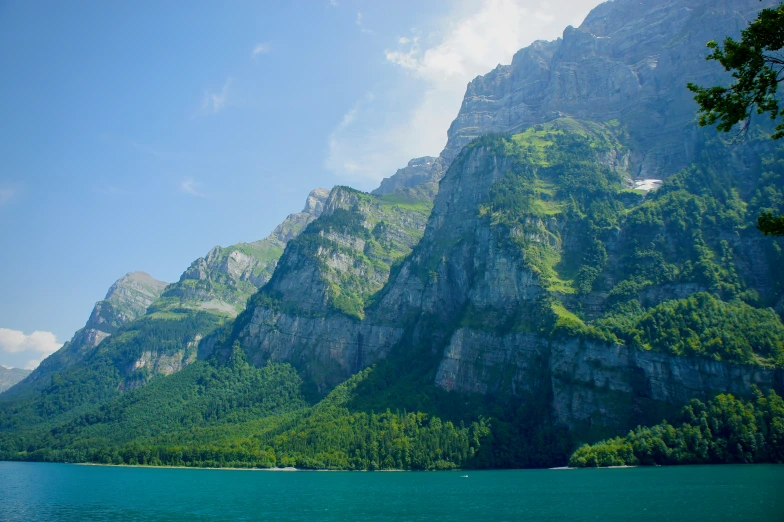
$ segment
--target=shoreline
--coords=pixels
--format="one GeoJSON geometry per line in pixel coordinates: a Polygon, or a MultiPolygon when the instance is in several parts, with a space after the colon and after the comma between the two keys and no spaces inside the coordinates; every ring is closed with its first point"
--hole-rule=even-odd
{"type": "MultiPolygon", "coordinates": [[[[234,467],[210,467],[188,466],[155,465],[135,464],[118,464],[88,463],[59,463],[78,466],[105,467],[131,468],[166,469],[184,469],[207,470],[249,471],[276,472],[371,472],[368,470],[327,469],[311,469],[291,467],[255,468],[250,467],[246,468],[234,467]]],[[[372,472],[408,472],[413,470],[395,469],[387,469],[383,470],[375,470],[372,472]]],[[[452,471],[462,471],[457,469],[452,471]]],[[[421,470],[425,472],[431,470],[421,470]]]]}
{"type": "Polygon", "coordinates": [[[371,472],[375,473],[406,472],[414,473],[423,472],[459,472],[463,473],[491,471],[549,471],[605,469],[626,469],[637,468],[641,469],[652,468],[732,466],[736,467],[759,466],[784,466],[780,463],[766,462],[738,463],[708,463],[677,465],[632,465],[589,467],[575,467],[565,466],[545,468],[486,468],[482,469],[464,468],[457,468],[449,470],[420,470],[400,469],[368,470],[333,469],[318,469],[287,467],[258,468],[238,467],[208,467],[137,464],[112,464],[81,462],[64,462],[21,460],[0,460],[0,464],[5,463],[56,464],[74,466],[110,467],[125,468],[178,469],[248,471],[293,472],[371,472]]]}
{"type": "MultiPolygon", "coordinates": [[[[63,463],[68,465],[103,467],[134,468],[165,469],[185,469],[208,470],[249,471],[276,472],[363,472],[372,473],[421,472],[467,472],[470,470],[459,468],[448,470],[410,470],[400,469],[368,470],[330,469],[313,469],[290,467],[254,468],[226,467],[172,466],[168,465],[154,466],[156,465],[133,464],[73,463],[63,463]]],[[[577,467],[571,467],[567,466],[547,468],[530,468],[552,471],[592,469],[629,469],[640,467],[636,465],[621,465],[619,466],[577,467]]],[[[505,469],[479,469],[469,471],[514,471],[505,469]]]]}

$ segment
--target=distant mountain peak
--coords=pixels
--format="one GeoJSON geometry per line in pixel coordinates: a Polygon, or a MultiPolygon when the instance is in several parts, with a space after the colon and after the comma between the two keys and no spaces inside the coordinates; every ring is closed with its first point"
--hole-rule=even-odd
{"type": "Polygon", "coordinates": [[[0,392],[2,392],[24,379],[32,371],[19,368],[11,368],[1,365],[0,366],[0,392]]]}

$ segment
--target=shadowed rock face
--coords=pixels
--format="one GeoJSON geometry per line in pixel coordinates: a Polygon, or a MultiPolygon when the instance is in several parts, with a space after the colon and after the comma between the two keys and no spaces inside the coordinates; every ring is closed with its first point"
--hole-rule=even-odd
{"type": "Polygon", "coordinates": [[[728,364],[707,359],[680,357],[662,353],[648,352],[600,342],[584,342],[574,339],[553,342],[533,334],[520,332],[501,335],[469,328],[461,328],[454,332],[445,351],[436,376],[436,384],[446,390],[472,392],[484,394],[510,392],[519,396],[533,395],[540,389],[551,390],[553,416],[559,423],[582,432],[607,430],[622,431],[640,425],[660,422],[661,405],[682,405],[694,398],[707,402],[715,393],[730,393],[740,396],[749,396],[753,386],[781,391],[784,387],[784,371],[728,364]]]}

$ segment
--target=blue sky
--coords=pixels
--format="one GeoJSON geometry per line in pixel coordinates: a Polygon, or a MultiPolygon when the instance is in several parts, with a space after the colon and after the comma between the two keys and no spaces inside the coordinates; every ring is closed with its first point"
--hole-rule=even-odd
{"type": "Polygon", "coordinates": [[[327,0],[265,2],[117,1],[28,2],[0,1],[0,67],[4,79],[0,84],[0,246],[0,365],[33,366],[83,326],[93,305],[114,281],[129,271],[142,270],[164,281],[174,282],[188,265],[212,247],[263,238],[290,212],[299,211],[310,189],[345,184],[368,191],[414,156],[437,155],[446,141],[446,130],[459,109],[467,81],[510,60],[515,51],[536,39],[555,39],[567,25],[578,25],[598,0],[460,0],[397,1],[327,0]]]}

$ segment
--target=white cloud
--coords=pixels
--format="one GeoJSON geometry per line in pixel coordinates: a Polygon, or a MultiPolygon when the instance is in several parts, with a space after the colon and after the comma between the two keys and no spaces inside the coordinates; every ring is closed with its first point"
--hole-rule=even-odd
{"type": "Polygon", "coordinates": [[[363,15],[362,13],[358,11],[356,16],[356,20],[355,22],[356,24],[359,28],[362,33],[367,34],[373,34],[373,30],[367,29],[364,25],[363,19],[363,15]]]}
{"type": "Polygon", "coordinates": [[[192,178],[186,178],[180,182],[179,188],[181,192],[194,196],[199,197],[205,197],[203,193],[200,192],[201,183],[197,181],[192,178]]]}
{"type": "Polygon", "coordinates": [[[17,192],[16,189],[10,188],[0,188],[0,206],[3,206],[9,202],[17,192]]]}
{"type": "Polygon", "coordinates": [[[0,328],[0,353],[6,355],[11,354],[15,354],[19,357],[30,358],[25,366],[28,369],[33,369],[45,358],[59,349],[64,343],[58,343],[55,335],[51,332],[39,331],[35,331],[28,335],[21,331],[4,328],[0,328]]]}
{"type": "Polygon", "coordinates": [[[218,113],[226,106],[228,99],[230,86],[232,81],[231,77],[227,79],[220,92],[215,92],[209,91],[205,92],[202,102],[202,109],[209,112],[218,113]]]}
{"type": "MultiPolygon", "coordinates": [[[[584,17],[601,0],[562,0],[557,4],[539,0],[463,0],[442,23],[439,30],[417,31],[396,38],[394,45],[385,51],[386,61],[399,70],[397,81],[385,88],[376,88],[374,100],[360,99],[344,118],[329,136],[328,156],[324,164],[338,175],[371,186],[401,167],[411,158],[426,155],[438,155],[446,142],[446,131],[458,113],[467,84],[478,75],[487,73],[500,63],[509,64],[515,52],[538,39],[554,39],[560,36],[567,25],[579,25],[584,17]],[[405,100],[418,100],[415,104],[405,105],[405,100]]],[[[362,16],[358,12],[357,25],[362,27],[362,16]]]]}
{"type": "Polygon", "coordinates": [[[24,365],[24,369],[31,370],[33,370],[38,367],[43,360],[43,358],[38,358],[40,359],[34,359],[30,360],[24,365]]]}
{"type": "Polygon", "coordinates": [[[333,7],[338,7],[339,5],[339,1],[337,0],[330,0],[330,5],[333,7]]]}
{"type": "Polygon", "coordinates": [[[269,53],[271,50],[271,44],[263,42],[257,44],[252,51],[251,58],[255,58],[259,55],[269,53]]]}

